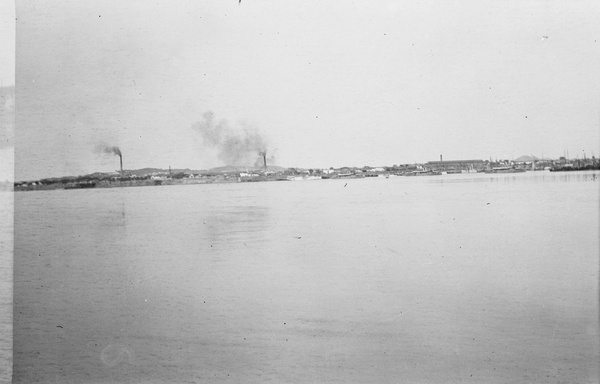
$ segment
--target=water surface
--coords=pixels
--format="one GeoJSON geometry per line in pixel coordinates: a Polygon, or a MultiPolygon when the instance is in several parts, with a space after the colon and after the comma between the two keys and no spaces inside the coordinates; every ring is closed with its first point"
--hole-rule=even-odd
{"type": "Polygon", "coordinates": [[[15,194],[14,331],[14,381],[23,383],[198,382],[308,382],[312,383],[453,382],[599,382],[598,278],[600,173],[587,172],[569,173],[530,172],[504,175],[459,175],[177,186],[29,192],[15,194]]]}

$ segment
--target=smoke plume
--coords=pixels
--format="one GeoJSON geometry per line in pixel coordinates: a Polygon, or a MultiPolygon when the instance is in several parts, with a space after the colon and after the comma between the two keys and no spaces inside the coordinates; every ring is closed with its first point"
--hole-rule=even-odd
{"type": "Polygon", "coordinates": [[[203,114],[203,120],[193,124],[192,128],[201,134],[202,140],[207,146],[216,150],[218,158],[227,165],[243,165],[258,164],[262,167],[266,156],[267,146],[266,141],[257,131],[246,128],[238,129],[237,130],[230,127],[226,120],[222,120],[216,121],[213,112],[209,111],[203,114]]]}
{"type": "Polygon", "coordinates": [[[110,146],[102,143],[102,144],[97,145],[95,149],[95,152],[103,154],[113,154],[119,156],[120,162],[120,174],[122,178],[124,176],[123,169],[123,162],[122,153],[118,146],[110,146]]]}
{"type": "Polygon", "coordinates": [[[96,148],[95,152],[99,153],[108,154],[113,154],[122,157],[122,154],[120,149],[116,146],[109,146],[105,144],[99,144],[96,148]]]}

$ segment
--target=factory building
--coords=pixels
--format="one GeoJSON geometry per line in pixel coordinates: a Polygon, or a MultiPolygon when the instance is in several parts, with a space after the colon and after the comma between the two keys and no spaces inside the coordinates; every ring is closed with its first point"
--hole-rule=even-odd
{"type": "Polygon", "coordinates": [[[482,171],[486,169],[486,162],[482,160],[453,160],[443,161],[440,155],[440,161],[430,161],[425,164],[425,168],[428,170],[451,173],[459,173],[478,172],[482,171]]]}

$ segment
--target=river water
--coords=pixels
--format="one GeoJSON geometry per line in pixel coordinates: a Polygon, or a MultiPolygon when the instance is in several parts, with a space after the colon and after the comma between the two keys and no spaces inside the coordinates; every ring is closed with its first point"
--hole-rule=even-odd
{"type": "Polygon", "coordinates": [[[27,192],[15,193],[14,284],[14,381],[18,383],[206,383],[389,383],[472,383],[597,383],[599,378],[599,321],[598,316],[600,177],[598,172],[553,173],[531,172],[491,176],[486,174],[175,186],[27,192]]]}

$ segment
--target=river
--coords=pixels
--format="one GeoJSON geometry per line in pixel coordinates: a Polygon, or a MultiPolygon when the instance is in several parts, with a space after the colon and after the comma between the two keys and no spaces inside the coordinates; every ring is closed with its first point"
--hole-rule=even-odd
{"type": "Polygon", "coordinates": [[[519,174],[481,174],[174,186],[27,192],[14,193],[14,382],[19,383],[384,383],[388,382],[431,383],[477,382],[482,383],[597,383],[599,378],[599,320],[598,316],[600,172],[530,172],[519,174]]]}

